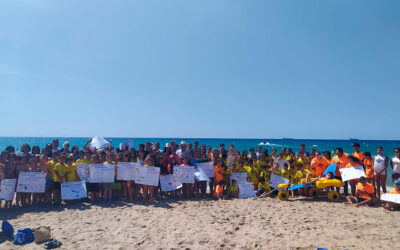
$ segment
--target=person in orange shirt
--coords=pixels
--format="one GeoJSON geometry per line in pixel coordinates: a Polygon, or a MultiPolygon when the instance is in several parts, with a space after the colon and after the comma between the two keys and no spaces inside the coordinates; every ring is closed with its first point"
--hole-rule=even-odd
{"type": "MultiPolygon", "coordinates": [[[[391,211],[395,210],[399,210],[400,209],[400,205],[396,203],[390,202],[384,202],[386,203],[382,206],[386,209],[391,211]]],[[[399,194],[400,196],[400,180],[395,180],[394,183],[394,188],[389,191],[389,194],[399,194]]]]}
{"type": "Polygon", "coordinates": [[[364,155],[364,161],[363,161],[365,173],[366,177],[368,182],[374,185],[374,171],[372,157],[370,152],[365,152],[364,155]]]}
{"type": "Polygon", "coordinates": [[[354,151],[352,155],[353,156],[359,159],[360,162],[363,162],[364,158],[364,154],[359,150],[360,148],[360,144],[358,143],[353,143],[353,147],[354,151]]]}
{"type": "Polygon", "coordinates": [[[219,181],[217,186],[216,186],[214,194],[215,198],[219,199],[217,200],[224,199],[225,199],[224,190],[224,181],[222,180],[220,181],[219,181]]]}
{"type": "MultiPolygon", "coordinates": [[[[337,165],[335,176],[336,179],[342,180],[340,171],[338,170],[341,168],[345,168],[347,164],[348,163],[349,163],[348,159],[348,155],[344,153],[342,148],[337,148],[336,147],[335,152],[336,155],[332,158],[331,163],[336,163],[337,165]]],[[[344,189],[344,194],[347,195],[348,195],[348,187],[347,182],[345,182],[344,189]]],[[[337,188],[338,193],[340,189],[341,188],[337,188]]]]}
{"type": "Polygon", "coordinates": [[[214,167],[214,176],[215,182],[213,182],[217,185],[220,181],[223,181],[223,174],[225,169],[223,165],[223,160],[219,158],[216,162],[216,165],[214,167]]]}
{"type": "Polygon", "coordinates": [[[375,202],[375,189],[373,185],[367,182],[367,181],[366,177],[360,177],[360,181],[357,185],[357,196],[350,196],[346,197],[347,201],[351,204],[353,204],[357,207],[363,205],[370,204],[374,204],[375,202]]]}
{"type": "MultiPolygon", "coordinates": [[[[362,164],[359,160],[359,159],[352,155],[348,157],[349,161],[349,162],[346,166],[346,168],[349,168],[362,166],[362,164]]],[[[351,192],[354,197],[356,194],[356,185],[358,181],[358,179],[352,179],[354,180],[349,180],[349,181],[351,188],[351,192]]]]}
{"type": "Polygon", "coordinates": [[[312,168],[310,170],[314,173],[316,177],[321,177],[323,174],[325,170],[329,165],[329,161],[325,158],[322,157],[320,152],[318,151],[314,154],[317,156],[313,159],[312,159],[310,167],[312,168]]]}

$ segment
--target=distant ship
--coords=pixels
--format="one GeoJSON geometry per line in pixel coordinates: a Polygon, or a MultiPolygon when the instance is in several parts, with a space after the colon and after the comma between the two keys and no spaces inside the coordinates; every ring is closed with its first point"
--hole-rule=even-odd
{"type": "Polygon", "coordinates": [[[359,141],[359,139],[355,138],[350,138],[349,140],[354,142],[355,141],[359,141]]]}
{"type": "Polygon", "coordinates": [[[281,139],[286,140],[294,140],[294,138],[288,138],[284,137],[281,139]]]}

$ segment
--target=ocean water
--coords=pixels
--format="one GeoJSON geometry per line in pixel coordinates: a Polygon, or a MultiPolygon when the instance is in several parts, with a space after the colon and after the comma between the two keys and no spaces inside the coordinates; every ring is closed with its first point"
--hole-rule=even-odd
{"type": "MultiPolygon", "coordinates": [[[[106,140],[112,139],[114,147],[120,145],[118,144],[128,140],[133,139],[135,148],[137,148],[138,144],[143,144],[147,142],[160,142],[162,148],[168,142],[174,140],[178,143],[183,140],[188,143],[192,143],[197,140],[201,146],[201,144],[205,144],[214,148],[218,148],[221,143],[225,143],[226,149],[231,144],[235,145],[235,149],[242,151],[244,149],[257,148],[259,144],[266,141],[269,145],[262,145],[263,149],[268,149],[270,153],[272,149],[275,148],[279,151],[282,147],[290,148],[295,152],[299,151],[300,144],[305,144],[308,152],[313,148],[319,151],[324,151],[326,150],[332,152],[335,148],[339,147],[343,148],[346,153],[353,153],[352,142],[354,141],[346,140],[338,140],[294,139],[235,139],[215,138],[109,138],[105,137],[106,140]]],[[[51,143],[54,138],[46,137],[0,137],[0,151],[4,150],[8,145],[13,145],[19,153],[22,145],[26,143],[32,146],[36,145],[42,148],[48,143],[51,143]]],[[[384,154],[390,157],[393,157],[394,148],[400,147],[400,141],[378,140],[358,140],[361,145],[360,151],[365,152],[371,152],[372,156],[376,154],[376,150],[378,146],[382,146],[384,149],[384,154]]],[[[69,141],[71,146],[78,145],[81,149],[88,139],[88,138],[69,137],[69,138],[58,137],[61,147],[64,141],[69,141]]],[[[387,182],[388,186],[392,186],[391,174],[391,170],[389,166],[388,173],[388,177],[387,182]]]]}

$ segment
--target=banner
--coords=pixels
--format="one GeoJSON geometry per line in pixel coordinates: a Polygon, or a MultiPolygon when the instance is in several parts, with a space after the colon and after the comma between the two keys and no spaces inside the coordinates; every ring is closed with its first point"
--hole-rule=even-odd
{"type": "Polygon", "coordinates": [[[365,177],[365,173],[363,167],[361,166],[356,166],[358,167],[344,168],[339,169],[340,173],[341,173],[342,181],[346,181],[356,179],[358,179],[363,176],[365,177]]]}
{"type": "Polygon", "coordinates": [[[87,197],[86,182],[84,181],[80,181],[82,182],[65,182],[61,184],[61,199],[64,200],[73,200],[77,199],[86,198],[87,197]]]}
{"type": "Polygon", "coordinates": [[[139,163],[131,162],[118,162],[117,175],[117,180],[129,181],[130,180],[134,181],[136,177],[137,169],[138,165],[139,166],[141,165],[139,163]]]}
{"type": "Polygon", "coordinates": [[[89,182],[94,183],[112,183],[114,182],[115,172],[115,166],[111,164],[90,164],[90,175],[89,182]]]}
{"type": "Polygon", "coordinates": [[[0,194],[0,200],[12,201],[14,199],[14,195],[16,183],[16,179],[2,179],[4,180],[0,180],[1,184],[0,189],[1,189],[0,194]]]}
{"type": "Polygon", "coordinates": [[[90,143],[90,147],[94,149],[94,148],[99,149],[105,149],[103,148],[109,145],[109,142],[104,139],[104,138],[100,136],[96,136],[94,137],[93,137],[90,143]]]}
{"type": "Polygon", "coordinates": [[[161,176],[160,177],[161,190],[165,192],[172,191],[174,191],[182,187],[182,184],[176,181],[176,180],[172,174],[169,175],[161,176]]]}
{"type": "Polygon", "coordinates": [[[30,193],[44,193],[45,191],[46,179],[46,173],[36,172],[20,172],[19,175],[18,179],[17,192],[30,193]]]}
{"type": "Polygon", "coordinates": [[[77,166],[77,172],[79,177],[81,181],[88,181],[90,176],[89,171],[89,167],[90,165],[88,164],[78,163],[76,164],[77,166]]]}
{"type": "Polygon", "coordinates": [[[248,182],[244,183],[238,184],[239,194],[239,198],[245,199],[246,198],[256,197],[255,190],[254,192],[254,187],[252,182],[248,182]]]}
{"type": "Polygon", "coordinates": [[[149,185],[154,186],[158,186],[160,173],[160,169],[159,167],[145,166],[138,166],[137,169],[136,177],[135,182],[137,184],[149,185]]]}
{"type": "Polygon", "coordinates": [[[381,199],[381,201],[385,201],[395,203],[400,204],[400,194],[394,194],[384,193],[386,194],[382,194],[381,199]]]}
{"type": "Polygon", "coordinates": [[[232,180],[236,180],[237,184],[244,183],[248,182],[247,181],[247,173],[232,173],[230,179],[230,180],[232,184],[232,180]]]}
{"type": "Polygon", "coordinates": [[[182,183],[195,183],[195,167],[193,166],[178,166],[174,168],[174,172],[173,174],[177,181],[181,182],[182,183]]]}
{"type": "Polygon", "coordinates": [[[201,168],[196,168],[195,171],[195,177],[197,181],[210,181],[209,177],[208,176],[205,171],[201,168]]]}
{"type": "Polygon", "coordinates": [[[278,188],[278,185],[284,183],[284,184],[288,184],[289,182],[289,180],[278,175],[274,174],[272,174],[270,180],[271,184],[270,182],[270,187],[277,188],[278,188]]]}
{"type": "Polygon", "coordinates": [[[205,163],[198,163],[196,164],[198,168],[199,168],[203,169],[205,173],[206,173],[209,178],[213,178],[214,176],[214,167],[213,162],[207,162],[205,163]]]}

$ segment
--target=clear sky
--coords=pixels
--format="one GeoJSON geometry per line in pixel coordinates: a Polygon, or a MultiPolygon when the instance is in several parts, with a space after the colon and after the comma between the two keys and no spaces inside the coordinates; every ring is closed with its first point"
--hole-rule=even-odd
{"type": "Polygon", "coordinates": [[[25,1],[3,0],[0,5],[0,136],[80,136],[149,137],[298,138],[321,138],[400,139],[400,1],[296,0],[290,1],[244,0],[206,0],[198,1],[176,0],[107,1],[71,0],[25,1]]]}

